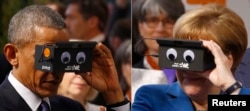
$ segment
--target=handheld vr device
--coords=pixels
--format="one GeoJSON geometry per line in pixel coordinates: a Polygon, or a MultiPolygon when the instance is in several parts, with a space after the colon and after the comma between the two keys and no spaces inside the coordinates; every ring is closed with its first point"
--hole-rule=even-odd
{"type": "Polygon", "coordinates": [[[161,39],[157,39],[157,43],[158,43],[160,47],[159,50],[159,66],[162,68],[170,68],[182,70],[202,71],[203,71],[215,68],[214,58],[210,51],[202,46],[202,41],[185,40],[175,39],[169,39],[163,38],[161,39]]]}
{"type": "Polygon", "coordinates": [[[51,43],[43,45],[36,45],[35,50],[35,69],[38,70],[49,72],[88,72],[92,71],[92,70],[93,50],[98,42],[60,42],[58,43],[51,43]]]}

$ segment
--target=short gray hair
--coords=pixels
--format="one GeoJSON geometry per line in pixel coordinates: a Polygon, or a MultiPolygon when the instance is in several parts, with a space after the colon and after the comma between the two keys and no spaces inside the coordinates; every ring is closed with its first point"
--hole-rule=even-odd
{"type": "Polygon", "coordinates": [[[152,14],[152,16],[158,16],[162,13],[165,14],[171,19],[175,21],[183,14],[184,14],[185,10],[184,6],[181,0],[136,0],[136,1],[133,5],[133,17],[138,20],[144,20],[147,14],[152,14]]]}
{"type": "Polygon", "coordinates": [[[8,41],[11,43],[21,47],[28,43],[33,41],[35,38],[35,31],[34,27],[38,26],[52,28],[59,30],[66,28],[66,26],[62,17],[57,13],[51,9],[45,6],[41,5],[31,5],[21,10],[13,16],[11,20],[10,20],[8,32],[8,41]]]}

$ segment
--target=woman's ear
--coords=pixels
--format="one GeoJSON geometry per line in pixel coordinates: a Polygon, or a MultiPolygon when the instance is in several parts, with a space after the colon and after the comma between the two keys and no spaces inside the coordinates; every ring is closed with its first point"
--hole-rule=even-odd
{"type": "Polygon", "coordinates": [[[12,66],[17,66],[18,64],[18,56],[17,55],[18,51],[15,45],[11,44],[10,45],[9,43],[5,45],[4,48],[4,53],[6,58],[12,66]]]}
{"type": "Polygon", "coordinates": [[[234,62],[233,57],[231,53],[227,56],[227,57],[229,61],[228,60],[228,64],[232,69],[234,62]]]}

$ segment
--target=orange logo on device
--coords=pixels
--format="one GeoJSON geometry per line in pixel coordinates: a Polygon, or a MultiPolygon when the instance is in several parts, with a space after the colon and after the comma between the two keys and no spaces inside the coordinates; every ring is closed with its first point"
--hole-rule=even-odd
{"type": "Polygon", "coordinates": [[[49,57],[51,53],[49,48],[45,48],[43,53],[44,57],[48,58],[49,57]]]}

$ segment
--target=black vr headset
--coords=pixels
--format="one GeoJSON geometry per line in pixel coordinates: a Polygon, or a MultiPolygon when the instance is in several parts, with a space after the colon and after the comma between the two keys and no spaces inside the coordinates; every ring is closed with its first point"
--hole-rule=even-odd
{"type": "Polygon", "coordinates": [[[36,45],[35,50],[35,69],[38,70],[49,72],[91,72],[92,70],[93,50],[98,42],[91,42],[87,41],[89,42],[66,42],[50,43],[43,45],[36,45]]]}
{"type": "Polygon", "coordinates": [[[177,39],[173,39],[161,38],[162,39],[157,39],[157,43],[159,44],[159,66],[162,68],[169,68],[183,70],[199,71],[203,71],[207,70],[212,69],[215,67],[214,58],[210,51],[202,46],[202,41],[186,40],[177,39]]]}

